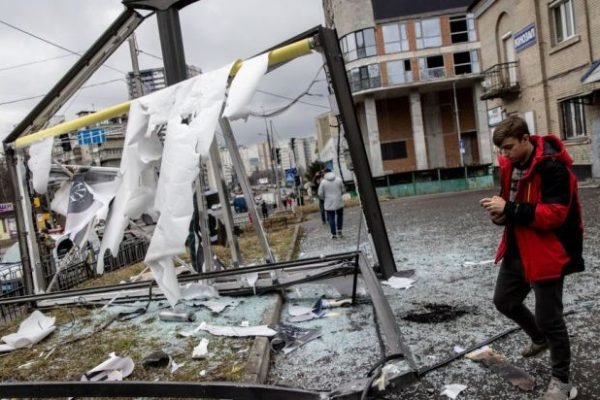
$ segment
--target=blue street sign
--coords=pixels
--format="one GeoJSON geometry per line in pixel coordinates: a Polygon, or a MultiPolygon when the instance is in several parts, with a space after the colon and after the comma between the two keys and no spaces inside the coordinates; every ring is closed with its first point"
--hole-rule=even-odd
{"type": "Polygon", "coordinates": [[[297,169],[295,168],[285,169],[285,178],[286,182],[291,183],[293,184],[295,181],[295,177],[297,174],[297,169]]]}
{"type": "Polygon", "coordinates": [[[104,129],[100,128],[95,128],[93,129],[85,130],[81,130],[77,132],[78,144],[83,145],[98,144],[106,142],[106,134],[104,129]]]}
{"type": "Polygon", "coordinates": [[[514,35],[514,41],[515,51],[519,52],[531,46],[536,43],[536,39],[537,39],[535,26],[534,22],[521,30],[514,35]]]}

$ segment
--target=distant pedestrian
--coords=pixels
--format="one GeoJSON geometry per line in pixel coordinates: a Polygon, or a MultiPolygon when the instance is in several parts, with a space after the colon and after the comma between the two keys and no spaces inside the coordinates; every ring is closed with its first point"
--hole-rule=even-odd
{"type": "Polygon", "coordinates": [[[262,199],[261,206],[262,215],[263,219],[269,218],[268,217],[268,207],[264,199],[263,201],[262,199]]]}
{"type": "Polygon", "coordinates": [[[341,178],[337,177],[334,173],[327,169],[323,179],[321,181],[318,190],[319,198],[323,200],[324,204],[324,208],[327,213],[327,219],[329,223],[332,239],[341,238],[342,236],[344,205],[342,195],[344,191],[344,187],[341,178]]]}
{"type": "Polygon", "coordinates": [[[327,220],[326,219],[326,214],[324,206],[324,201],[318,193],[318,190],[324,174],[326,172],[323,170],[321,171],[316,172],[312,180],[313,185],[312,188],[314,194],[317,195],[319,202],[319,209],[322,222],[322,224],[326,224],[327,220]]]}
{"type": "Polygon", "coordinates": [[[531,339],[521,353],[523,357],[532,357],[548,349],[550,353],[552,377],[542,400],[567,400],[572,388],[569,382],[571,355],[569,337],[563,314],[563,285],[565,275],[584,270],[582,254],[583,231],[576,176],[571,171],[572,160],[563,143],[554,135],[530,135],[526,122],[521,118],[514,116],[504,120],[497,126],[493,135],[494,144],[500,149],[499,159],[501,187],[500,196],[482,199],[480,203],[486,210],[495,224],[505,225],[505,231],[498,250],[496,261],[502,260],[495,288],[494,301],[497,309],[520,326],[531,339]],[[535,295],[535,315],[522,303],[532,289],[535,295]]]}

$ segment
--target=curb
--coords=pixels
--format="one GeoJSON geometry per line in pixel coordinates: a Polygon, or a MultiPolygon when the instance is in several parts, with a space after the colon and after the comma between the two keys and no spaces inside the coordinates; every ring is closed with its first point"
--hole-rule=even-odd
{"type": "MultiPolygon", "coordinates": [[[[251,348],[245,370],[241,380],[243,383],[260,384],[265,383],[268,375],[270,360],[270,345],[268,337],[256,337],[251,348]]],[[[280,323],[281,310],[283,302],[283,298],[281,294],[277,294],[274,302],[271,306],[265,313],[262,320],[262,324],[272,325],[280,323]]],[[[300,229],[300,223],[296,225],[292,238],[291,244],[284,261],[289,261],[292,257],[297,245],[300,229]]]]}

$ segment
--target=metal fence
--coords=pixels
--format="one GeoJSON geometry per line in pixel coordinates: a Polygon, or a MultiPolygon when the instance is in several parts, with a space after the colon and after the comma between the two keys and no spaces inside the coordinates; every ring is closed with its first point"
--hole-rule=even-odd
{"type": "MultiPolygon", "coordinates": [[[[87,259],[80,257],[72,262],[68,267],[59,272],[53,291],[58,291],[70,289],[85,281],[96,277],[96,259],[91,257],[87,259]]],[[[105,271],[109,272],[139,262],[143,260],[149,244],[147,240],[132,237],[124,240],[121,244],[116,258],[109,254],[105,256],[105,271]]],[[[10,273],[0,274],[0,299],[22,296],[26,295],[21,274],[20,268],[14,269],[10,273]]],[[[28,306],[8,304],[0,306],[0,325],[11,321],[26,312],[28,306]]],[[[46,284],[49,284],[56,274],[56,260],[50,255],[44,255],[41,260],[46,284]]]]}

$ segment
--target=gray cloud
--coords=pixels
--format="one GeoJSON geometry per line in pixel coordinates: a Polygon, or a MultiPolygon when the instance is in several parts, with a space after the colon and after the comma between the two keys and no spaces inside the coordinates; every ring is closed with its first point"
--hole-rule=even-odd
{"type": "MultiPolygon", "coordinates": [[[[246,58],[323,22],[321,0],[201,0],[181,10],[180,14],[187,62],[200,67],[206,71],[217,68],[239,58],[246,58]]],[[[119,0],[30,0],[26,2],[3,2],[3,12],[0,19],[74,51],[84,52],[122,11],[123,7],[119,0]]],[[[0,27],[0,103],[46,93],[76,60],[76,56],[67,56],[46,62],[4,71],[2,69],[14,65],[66,55],[64,51],[1,24],[0,27]]],[[[90,79],[87,84],[123,79],[105,85],[81,90],[58,112],[70,119],[80,110],[99,109],[127,100],[127,93],[123,74],[101,67],[90,79]]],[[[297,104],[285,113],[273,119],[276,131],[280,139],[308,136],[314,134],[314,117],[327,111],[326,85],[321,80],[310,92],[322,95],[306,97],[301,100],[315,105],[297,104]]],[[[313,54],[294,61],[268,74],[260,86],[260,90],[291,98],[304,91],[323,62],[320,55],[313,54]]],[[[40,98],[0,106],[0,136],[5,136],[38,102],[40,98]]],[[[146,20],[136,31],[138,45],[142,51],[157,56],[161,55],[155,16],[146,20]]],[[[264,131],[264,119],[251,117],[246,123],[238,122],[232,124],[240,144],[248,144],[263,140],[255,134],[264,131]]],[[[289,100],[258,92],[251,106],[257,110],[270,110],[287,104],[289,100]]],[[[128,47],[126,43],[105,63],[122,71],[128,71],[132,68],[128,47]]],[[[139,56],[140,68],[161,67],[162,61],[143,53],[139,56]]]]}

